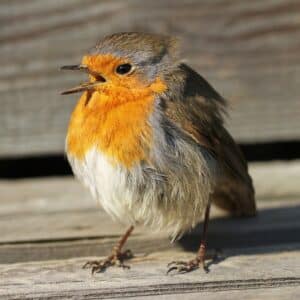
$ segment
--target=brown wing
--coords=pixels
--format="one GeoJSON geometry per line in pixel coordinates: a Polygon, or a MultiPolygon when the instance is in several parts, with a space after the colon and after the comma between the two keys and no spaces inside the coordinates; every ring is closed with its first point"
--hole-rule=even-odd
{"type": "Polygon", "coordinates": [[[254,195],[254,191],[251,178],[248,173],[247,163],[237,144],[223,126],[223,116],[226,106],[225,100],[212,88],[206,80],[186,65],[182,64],[177,71],[174,72],[167,78],[169,89],[164,100],[164,111],[169,120],[174,123],[186,134],[190,136],[194,141],[210,150],[216,158],[221,168],[221,175],[212,197],[213,202],[217,205],[236,215],[255,215],[256,209],[254,195]]]}

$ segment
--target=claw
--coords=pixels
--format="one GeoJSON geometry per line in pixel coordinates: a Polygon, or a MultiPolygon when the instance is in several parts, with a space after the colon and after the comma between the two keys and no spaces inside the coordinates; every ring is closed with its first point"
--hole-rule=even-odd
{"type": "Polygon", "coordinates": [[[130,266],[124,264],[124,260],[133,258],[133,253],[129,250],[126,251],[122,253],[114,253],[105,259],[103,260],[98,261],[94,260],[95,261],[89,261],[84,264],[82,268],[84,269],[88,268],[92,268],[91,269],[92,276],[95,273],[101,273],[105,271],[108,267],[112,266],[116,266],[120,267],[124,269],[130,269],[130,266]]]}
{"type": "Polygon", "coordinates": [[[169,268],[166,273],[166,275],[170,274],[171,272],[177,269],[177,268],[178,267],[174,266],[170,268],[169,268]]]}
{"type": "Polygon", "coordinates": [[[82,267],[82,269],[85,269],[91,267],[95,264],[97,264],[97,261],[87,261],[82,267]]]}
{"type": "Polygon", "coordinates": [[[219,252],[221,252],[220,249],[217,253],[217,250],[213,255],[197,256],[193,260],[187,261],[172,261],[167,265],[168,269],[166,273],[166,274],[170,274],[172,272],[176,270],[178,274],[181,274],[193,271],[197,269],[202,267],[205,272],[208,273],[209,271],[208,265],[204,262],[210,258],[213,262],[220,258],[219,257],[219,252]]]}
{"type": "Polygon", "coordinates": [[[96,266],[94,266],[93,268],[92,266],[91,273],[93,276],[96,271],[99,272],[100,272],[99,268],[96,266]]]}
{"type": "Polygon", "coordinates": [[[174,264],[174,265],[178,265],[182,264],[183,265],[187,263],[184,261],[171,261],[173,262],[168,263],[167,267],[168,267],[174,264]]]}
{"type": "Polygon", "coordinates": [[[173,271],[177,270],[177,271],[178,274],[182,274],[195,270],[199,267],[202,262],[196,258],[196,259],[187,262],[183,261],[173,261],[167,265],[170,267],[167,272],[167,274],[171,273],[173,271]]]}
{"type": "Polygon", "coordinates": [[[167,275],[171,273],[173,271],[177,270],[178,275],[179,274],[183,274],[189,272],[198,268],[198,266],[194,265],[188,265],[188,262],[186,262],[184,266],[181,261],[180,264],[178,264],[168,269],[167,273],[166,273],[167,275]],[[181,265],[183,266],[180,266],[181,265]]]}

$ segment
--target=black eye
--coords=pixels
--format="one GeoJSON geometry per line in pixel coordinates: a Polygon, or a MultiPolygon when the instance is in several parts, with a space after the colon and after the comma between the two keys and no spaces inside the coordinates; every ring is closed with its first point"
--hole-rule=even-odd
{"type": "Polygon", "coordinates": [[[126,63],[127,64],[122,64],[117,67],[116,70],[117,73],[123,75],[129,73],[131,71],[132,67],[130,64],[126,63]]]}

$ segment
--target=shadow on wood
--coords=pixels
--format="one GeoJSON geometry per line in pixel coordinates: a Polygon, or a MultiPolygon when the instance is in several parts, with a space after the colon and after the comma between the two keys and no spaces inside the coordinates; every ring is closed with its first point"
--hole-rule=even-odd
{"type": "MultiPolygon", "coordinates": [[[[261,209],[258,215],[252,218],[243,218],[219,217],[211,220],[209,225],[208,240],[208,248],[215,248],[219,249],[226,248],[233,249],[238,248],[241,255],[245,247],[247,254],[256,254],[258,249],[260,254],[263,250],[260,246],[281,245],[284,249],[284,245],[299,242],[300,230],[300,205],[295,206],[291,206],[261,209]]],[[[193,231],[185,235],[182,239],[177,242],[185,251],[197,251],[200,241],[201,236],[202,224],[199,224],[193,231]]],[[[264,251],[269,252],[270,249],[274,250],[276,248],[270,248],[266,247],[264,251]]]]}
{"type": "MultiPolygon", "coordinates": [[[[274,201],[258,202],[260,207],[258,217],[244,219],[227,217],[218,217],[212,218],[209,226],[208,243],[209,250],[220,249],[227,256],[246,254],[261,254],[287,250],[288,251],[293,244],[292,250],[297,250],[300,246],[295,244],[299,242],[300,230],[300,207],[299,202],[295,201],[287,200],[284,207],[281,201],[274,201]]],[[[46,240],[11,243],[0,243],[0,263],[11,263],[29,261],[59,259],[63,259],[75,257],[98,256],[104,256],[108,254],[118,238],[117,231],[115,234],[110,236],[94,235],[86,235],[71,239],[59,238],[46,240]]],[[[137,254],[141,253],[148,254],[159,251],[171,250],[173,248],[182,248],[186,251],[195,252],[199,246],[202,227],[200,223],[191,233],[186,235],[180,240],[172,245],[166,235],[155,235],[147,233],[138,232],[130,238],[127,246],[137,254]]]]}

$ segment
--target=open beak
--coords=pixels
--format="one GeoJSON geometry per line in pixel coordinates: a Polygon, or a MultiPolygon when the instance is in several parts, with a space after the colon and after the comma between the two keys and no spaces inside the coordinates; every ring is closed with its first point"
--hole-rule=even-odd
{"type": "Polygon", "coordinates": [[[61,91],[61,95],[65,95],[69,94],[76,93],[84,91],[92,90],[98,83],[98,82],[89,83],[88,81],[88,83],[84,83],[76,87],[72,88],[69,89],[62,92],[61,91]]]}
{"type": "Polygon", "coordinates": [[[90,74],[96,78],[96,80],[95,82],[91,82],[83,83],[80,85],[76,87],[61,92],[62,95],[64,95],[81,92],[84,91],[92,90],[95,86],[106,81],[104,77],[97,73],[92,71],[93,70],[89,70],[87,66],[79,64],[80,65],[71,65],[63,66],[62,65],[61,70],[82,70],[90,74]]]}
{"type": "Polygon", "coordinates": [[[88,71],[88,67],[85,65],[80,64],[78,65],[66,65],[61,67],[60,69],[63,70],[79,70],[88,71]]]}

